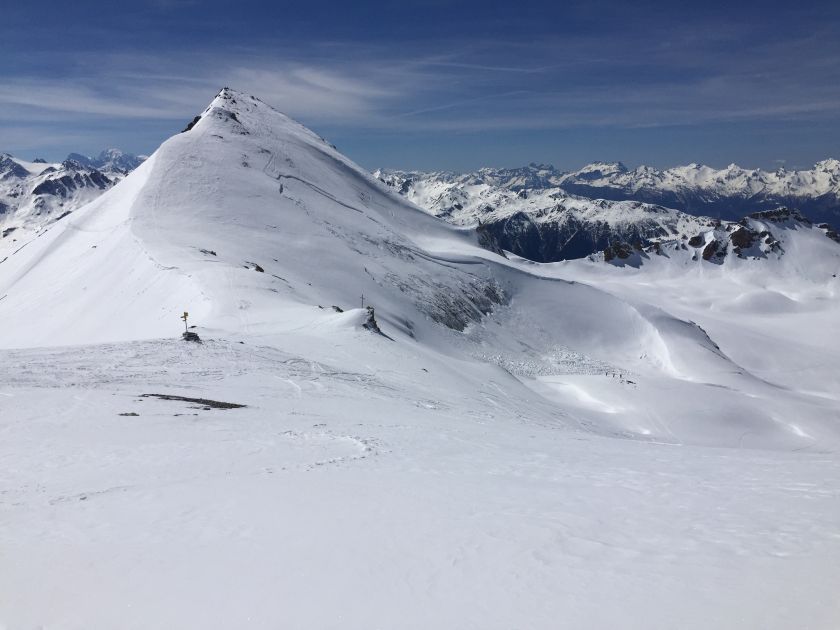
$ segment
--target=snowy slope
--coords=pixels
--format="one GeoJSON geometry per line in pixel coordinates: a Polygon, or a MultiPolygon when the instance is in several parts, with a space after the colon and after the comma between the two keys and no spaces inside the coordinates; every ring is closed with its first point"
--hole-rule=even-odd
{"type": "Polygon", "coordinates": [[[251,627],[554,628],[560,618],[577,627],[673,628],[832,627],[840,554],[836,539],[840,400],[831,387],[838,295],[829,238],[789,217],[756,218],[749,228],[771,227],[786,255],[767,257],[769,276],[736,255],[716,264],[670,264],[666,254],[637,269],[587,260],[546,265],[500,256],[480,247],[477,234],[431,216],[363,171],[320,137],[254,98],[225,88],[186,131],[173,137],[123,181],[0,261],[0,457],[8,483],[0,495],[0,622],[13,627],[57,626],[70,628],[251,627]],[[182,342],[179,315],[186,310],[203,344],[182,342]],[[806,367],[823,334],[822,375],[806,367]],[[795,362],[799,377],[785,377],[782,360],[795,362]],[[96,591],[98,606],[81,606],[82,594],[96,591]],[[802,335],[790,335],[786,322],[809,327],[802,335]],[[383,334],[372,331],[365,297],[383,334]],[[741,316],[733,335],[720,324],[741,316]]]}
{"type": "MultiPolygon", "coordinates": [[[[704,264],[699,258],[700,251],[664,248],[661,256],[650,255],[643,265],[605,265],[599,260],[579,260],[539,266],[539,272],[547,276],[591,283],[623,299],[644,302],[698,323],[730,358],[742,368],[767,383],[828,401],[837,400],[836,383],[840,381],[840,363],[836,359],[836,340],[840,334],[840,251],[819,229],[791,218],[769,213],[749,220],[748,226],[754,230],[772,230],[778,237],[778,248],[784,255],[769,255],[758,265],[748,258],[730,254],[716,264],[704,264]]],[[[795,423],[804,415],[801,407],[773,414],[778,421],[795,423]]],[[[709,230],[702,236],[710,243],[720,231],[709,230]]],[[[519,261],[533,270],[533,262],[519,261]]],[[[827,416],[837,419],[836,411],[827,416]]]]}

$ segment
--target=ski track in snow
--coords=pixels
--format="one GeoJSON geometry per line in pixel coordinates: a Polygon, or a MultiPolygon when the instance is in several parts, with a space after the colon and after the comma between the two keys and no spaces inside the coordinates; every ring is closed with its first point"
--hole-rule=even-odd
{"type": "MultiPolygon", "coordinates": [[[[405,627],[444,627],[472,601],[470,616],[480,627],[514,627],[525,618],[529,627],[552,627],[560,613],[576,624],[637,628],[696,627],[737,627],[735,609],[768,627],[785,627],[802,620],[803,610],[787,613],[768,605],[768,598],[831,602],[838,573],[838,467],[836,457],[639,444],[496,420],[492,424],[444,409],[406,406],[399,392],[384,408],[375,400],[345,397],[345,374],[258,346],[219,341],[201,349],[163,341],[82,348],[5,352],[3,364],[25,360],[31,369],[17,382],[5,381],[0,406],[0,451],[6,478],[0,499],[0,540],[6,559],[0,578],[3,593],[15,593],[16,606],[0,606],[7,623],[36,618],[46,622],[68,618],[83,590],[99,583],[101,606],[86,615],[86,628],[123,622],[127,603],[162,601],[176,584],[181,595],[212,603],[200,610],[188,604],[146,607],[129,627],[198,621],[205,627],[223,627],[214,621],[247,614],[261,628],[284,621],[299,627],[327,624],[341,616],[348,627],[368,627],[370,606],[376,605],[378,618],[405,627]],[[250,404],[247,409],[201,411],[183,403],[136,399],[136,390],[153,384],[250,404]],[[303,402],[273,377],[256,384],[242,381],[283,372],[299,384],[313,378],[325,388],[303,402]],[[52,594],[50,607],[32,607],[35,581],[52,594]],[[288,603],[277,609],[263,599],[267,583],[288,603]],[[148,369],[149,354],[161,358],[161,369],[148,369]],[[326,590],[331,606],[317,605],[326,590]],[[74,383],[64,378],[65,372],[80,374],[74,383]],[[384,423],[390,409],[402,411],[384,423]],[[236,572],[236,587],[224,575],[236,572]],[[62,578],[71,567],[75,580],[62,578]]],[[[829,628],[830,608],[813,607],[812,626],[829,628]]]]}

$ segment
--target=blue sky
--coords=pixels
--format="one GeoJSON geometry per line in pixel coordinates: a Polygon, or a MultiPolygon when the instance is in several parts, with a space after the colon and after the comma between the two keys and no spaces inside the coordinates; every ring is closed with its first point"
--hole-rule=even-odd
{"type": "Polygon", "coordinates": [[[60,158],[72,151],[94,153],[110,145],[145,154],[185,125],[225,85],[252,93],[317,130],[363,166],[463,170],[485,165],[514,166],[536,161],[571,169],[597,159],[663,167],[695,161],[722,167],[733,161],[748,167],[809,167],[815,161],[840,154],[840,2],[567,2],[321,1],[297,2],[238,0],[134,0],[127,9],[119,1],[4,2],[0,24],[0,150],[26,157],[60,158]]]}

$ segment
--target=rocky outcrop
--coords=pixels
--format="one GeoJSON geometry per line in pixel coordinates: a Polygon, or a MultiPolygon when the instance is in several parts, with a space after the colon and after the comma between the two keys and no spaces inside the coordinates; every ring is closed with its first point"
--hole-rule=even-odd
{"type": "Polygon", "coordinates": [[[748,218],[763,221],[775,223],[782,223],[792,221],[808,225],[812,224],[811,220],[805,216],[797,209],[792,209],[785,206],[782,206],[769,210],[751,213],[748,218]]]}
{"type": "Polygon", "coordinates": [[[707,243],[702,252],[702,256],[704,260],[708,261],[716,256],[721,257],[725,256],[725,250],[721,248],[721,244],[717,240],[713,239],[707,243]]]}
{"type": "Polygon", "coordinates": [[[610,262],[616,259],[622,260],[626,260],[630,257],[634,250],[632,246],[627,243],[620,241],[619,241],[607,246],[603,251],[604,261],[610,262]]]}
{"type": "Polygon", "coordinates": [[[826,223],[823,223],[818,226],[819,229],[823,230],[826,236],[836,242],[840,243],[840,234],[830,225],[826,223]]]}
{"type": "Polygon", "coordinates": [[[85,188],[103,191],[111,187],[115,182],[97,170],[90,170],[76,162],[66,161],[62,164],[63,170],[53,169],[39,184],[34,187],[31,194],[35,196],[42,195],[47,195],[66,199],[72,196],[73,192],[85,188]]]}
{"type": "Polygon", "coordinates": [[[742,225],[740,226],[731,233],[729,238],[733,246],[737,250],[741,250],[752,247],[759,236],[759,234],[752,230],[742,225]]]}
{"type": "Polygon", "coordinates": [[[9,181],[7,180],[23,179],[29,176],[29,172],[21,165],[15,161],[12,157],[7,154],[0,155],[0,180],[9,181]]]}

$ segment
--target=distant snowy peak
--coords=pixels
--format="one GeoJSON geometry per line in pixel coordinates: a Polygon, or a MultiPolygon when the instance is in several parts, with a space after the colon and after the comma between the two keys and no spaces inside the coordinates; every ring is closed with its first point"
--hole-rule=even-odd
{"type": "Polygon", "coordinates": [[[146,157],[127,154],[117,149],[107,149],[95,157],[72,153],[62,163],[48,163],[40,158],[31,162],[14,157],[9,154],[0,154],[0,259],[19,246],[21,240],[38,233],[83,205],[95,199],[120,181],[144,161],[146,157]]]}
{"type": "MultiPolygon", "coordinates": [[[[771,229],[754,229],[753,224],[760,215],[765,222],[797,223],[809,229],[818,229],[831,238],[837,234],[828,224],[818,228],[796,211],[784,209],[771,211],[735,222],[694,215],[660,205],[630,200],[591,199],[571,194],[557,185],[548,188],[548,182],[559,178],[550,168],[532,166],[521,169],[482,170],[469,174],[375,171],[380,180],[428,212],[455,225],[476,227],[499,248],[538,262],[548,262],[600,255],[607,260],[624,261],[633,253],[661,253],[668,244],[694,261],[722,262],[728,253],[740,258],[760,258],[783,253],[771,229]],[[529,179],[536,179],[541,184],[533,188],[520,186],[529,179]]],[[[585,172],[596,178],[607,172],[627,172],[624,165],[599,163],[588,166],[585,172]]]]}
{"type": "MultiPolygon", "coordinates": [[[[375,173],[381,180],[414,203],[437,217],[459,226],[478,226],[501,248],[523,257],[540,262],[548,262],[585,257],[603,250],[616,243],[634,243],[647,244],[657,239],[695,232],[710,219],[696,217],[665,207],[631,201],[620,202],[588,199],[570,194],[558,187],[520,187],[528,178],[526,173],[515,173],[509,170],[492,174],[485,170],[466,175],[409,173],[379,170],[375,173]]],[[[533,168],[532,174],[541,179],[553,176],[549,168],[533,168]]]]}
{"type": "Polygon", "coordinates": [[[589,198],[619,201],[637,201],[675,208],[692,214],[713,216],[734,220],[753,212],[768,210],[782,205],[797,208],[816,221],[838,222],[840,215],[840,160],[827,159],[817,163],[811,170],[778,170],[746,169],[734,164],[718,169],[694,163],[662,170],[647,166],[630,169],[620,162],[595,162],[573,172],[562,172],[549,165],[532,164],[517,168],[484,168],[465,174],[377,171],[376,175],[388,183],[389,177],[395,176],[402,181],[433,181],[466,186],[484,184],[513,190],[558,188],[570,193],[589,198]]]}
{"type": "MultiPolygon", "coordinates": [[[[575,172],[575,176],[580,179],[589,181],[625,175],[628,171],[627,167],[621,162],[615,162],[611,163],[605,162],[595,162],[585,166],[579,170],[575,172]]],[[[557,180],[562,182],[562,177],[557,180]]],[[[640,167],[644,169],[648,167],[640,167]]]]}
{"type": "Polygon", "coordinates": [[[17,180],[28,177],[30,173],[21,163],[17,161],[9,154],[0,154],[0,181],[17,180]]]}
{"type": "Polygon", "coordinates": [[[69,159],[61,163],[27,162],[4,154],[0,159],[0,260],[19,246],[20,242],[38,233],[83,205],[94,200],[125,176],[121,171],[110,171],[106,174],[94,168],[69,159]]]}
{"type": "Polygon", "coordinates": [[[127,174],[137,168],[148,156],[138,156],[126,153],[118,149],[111,148],[103,151],[96,157],[87,156],[76,153],[69,154],[67,160],[73,161],[89,168],[93,168],[106,173],[111,172],[118,172],[127,174]]]}
{"type": "Polygon", "coordinates": [[[758,193],[815,197],[823,194],[840,192],[840,161],[828,159],[818,163],[810,170],[788,171],[783,168],[772,171],[757,169],[745,169],[733,163],[722,169],[715,169],[704,165],[692,164],[661,170],[645,166],[630,170],[620,164],[612,165],[594,164],[564,175],[557,182],[563,186],[569,186],[580,183],[608,188],[618,188],[631,191],[647,187],[672,192],[688,189],[711,192],[721,195],[751,195],[758,193]]]}
{"type": "Polygon", "coordinates": [[[630,170],[623,168],[603,168],[593,165],[555,178],[554,183],[565,190],[585,196],[619,200],[629,199],[666,205],[697,214],[706,214],[732,219],[751,213],[783,205],[799,208],[812,218],[823,221],[836,220],[840,213],[840,161],[828,158],[818,163],[811,170],[779,170],[746,169],[734,164],[720,170],[695,163],[663,170],[643,166],[630,170]]]}

